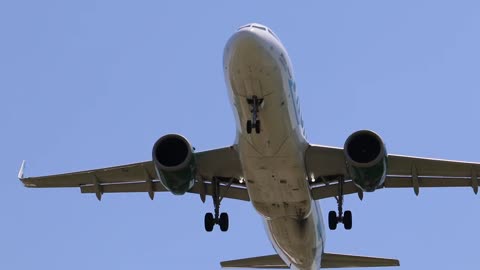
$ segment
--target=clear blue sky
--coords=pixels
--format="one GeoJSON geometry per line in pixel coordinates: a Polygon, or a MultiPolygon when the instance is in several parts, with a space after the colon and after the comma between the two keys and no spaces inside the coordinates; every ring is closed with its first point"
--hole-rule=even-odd
{"type": "MultiPolygon", "coordinates": [[[[26,189],[15,178],[22,159],[28,160],[27,175],[42,175],[131,163],[150,159],[152,144],[162,135],[173,132],[184,134],[199,151],[229,145],[234,141],[235,125],[224,82],[221,63],[225,42],[238,26],[251,22],[265,23],[276,32],[286,47],[293,62],[308,138],[313,143],[341,146],[350,133],[360,129],[373,129],[382,136],[390,153],[475,161],[480,161],[479,126],[480,76],[480,3],[476,1],[314,1],[300,4],[275,1],[86,1],[0,1],[0,214],[0,269],[219,269],[219,261],[273,253],[260,219],[249,203],[224,201],[222,209],[230,213],[231,225],[228,233],[205,233],[203,227],[204,213],[212,210],[211,200],[205,205],[194,195],[179,197],[159,193],[152,202],[146,194],[107,194],[100,203],[91,195],[81,195],[79,189],[26,189]]],[[[383,190],[367,195],[362,203],[355,195],[346,199],[346,208],[353,210],[353,231],[328,231],[326,251],[400,258],[403,269],[478,269],[480,198],[469,189],[421,190],[418,199],[412,190],[383,190]]],[[[320,201],[324,214],[335,207],[335,200],[320,201]]]]}

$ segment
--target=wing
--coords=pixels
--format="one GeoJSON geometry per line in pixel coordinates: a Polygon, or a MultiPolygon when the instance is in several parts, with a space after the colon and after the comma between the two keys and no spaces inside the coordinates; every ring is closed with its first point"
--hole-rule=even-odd
{"type": "MultiPolygon", "coordinates": [[[[167,191],[160,182],[156,174],[154,166],[152,161],[143,162],[119,166],[62,174],[37,177],[31,177],[25,178],[23,174],[25,162],[22,165],[18,177],[26,187],[39,188],[70,187],[79,187],[82,193],[95,193],[99,200],[104,193],[135,192],[145,192],[153,199],[155,192],[162,192],[167,191]]],[[[220,183],[220,193],[222,197],[246,201],[249,201],[248,193],[244,184],[240,183],[239,178],[242,173],[241,165],[236,151],[231,147],[217,149],[196,153],[195,156],[197,163],[195,184],[189,192],[192,193],[200,194],[203,200],[206,195],[212,195],[214,188],[212,184],[214,180],[220,183]]]]}
{"type": "MultiPolygon", "coordinates": [[[[477,174],[480,174],[480,163],[445,160],[395,155],[388,155],[388,164],[387,177],[385,181],[384,188],[412,188],[418,196],[421,187],[469,187],[473,188],[474,192],[478,193],[478,179],[477,174]]],[[[357,193],[362,196],[361,190],[355,186],[349,177],[346,168],[344,154],[342,148],[331,147],[315,145],[311,145],[306,152],[305,161],[308,174],[314,176],[315,181],[312,185],[312,194],[315,199],[319,199],[338,196],[338,181],[342,176],[345,180],[344,189],[344,194],[348,194],[357,193]]]]}

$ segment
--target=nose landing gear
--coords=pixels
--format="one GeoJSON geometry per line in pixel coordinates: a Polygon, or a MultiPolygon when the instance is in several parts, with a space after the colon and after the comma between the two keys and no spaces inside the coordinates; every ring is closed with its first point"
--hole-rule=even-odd
{"type": "Polygon", "coordinates": [[[248,120],[246,124],[247,133],[249,134],[252,132],[252,128],[254,128],[256,133],[260,133],[260,120],[258,120],[258,114],[260,106],[263,104],[263,99],[259,99],[258,97],[254,95],[251,99],[247,99],[248,104],[252,107],[251,111],[252,115],[252,120],[248,120]]]}
{"type": "Polygon", "coordinates": [[[335,197],[337,201],[338,207],[338,214],[334,211],[330,211],[328,217],[329,229],[332,230],[336,230],[338,223],[343,223],[344,227],[346,230],[350,230],[352,227],[352,213],[351,211],[347,211],[343,212],[344,193],[343,190],[344,179],[342,177],[339,182],[339,196],[335,197]]]}

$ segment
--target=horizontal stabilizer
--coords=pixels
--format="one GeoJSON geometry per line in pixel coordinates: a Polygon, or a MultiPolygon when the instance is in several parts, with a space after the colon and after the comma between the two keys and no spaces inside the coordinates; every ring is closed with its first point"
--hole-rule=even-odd
{"type": "MultiPolygon", "coordinates": [[[[368,257],[338,254],[324,253],[322,256],[321,268],[349,268],[372,267],[379,267],[400,266],[399,260],[393,259],[368,257]]],[[[221,266],[225,268],[247,268],[270,269],[289,269],[290,267],[281,259],[279,255],[269,255],[267,256],[255,257],[221,262],[221,266]]]]}
{"type": "Polygon", "coordinates": [[[400,262],[398,260],[394,259],[381,258],[358,256],[337,254],[325,253],[322,256],[321,268],[346,268],[369,267],[381,267],[396,266],[400,266],[400,262]]]}
{"type": "Polygon", "coordinates": [[[221,262],[221,266],[225,268],[248,268],[271,269],[289,269],[290,267],[277,255],[269,255],[267,256],[255,257],[243,259],[228,261],[221,262]]]}

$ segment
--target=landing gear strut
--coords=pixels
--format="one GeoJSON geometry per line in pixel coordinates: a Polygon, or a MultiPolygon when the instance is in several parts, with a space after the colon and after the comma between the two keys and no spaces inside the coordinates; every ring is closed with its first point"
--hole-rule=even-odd
{"type": "MultiPolygon", "coordinates": [[[[215,224],[219,225],[222,232],[228,231],[229,223],[229,218],[227,213],[220,213],[220,205],[223,198],[220,195],[220,183],[217,178],[213,178],[212,183],[213,189],[212,196],[214,207],[214,214],[210,213],[205,213],[204,223],[205,229],[208,233],[212,231],[215,224]]],[[[231,181],[227,188],[229,188],[233,181],[231,181]]]]}
{"type": "Polygon", "coordinates": [[[252,120],[248,120],[246,125],[247,133],[250,134],[252,130],[252,128],[255,128],[255,131],[257,134],[260,133],[260,120],[257,119],[258,115],[259,109],[263,101],[263,99],[259,99],[258,97],[254,95],[251,99],[247,99],[248,105],[249,103],[252,107],[251,111],[252,115],[252,120]]]}
{"type": "Polygon", "coordinates": [[[338,223],[343,223],[344,227],[346,230],[350,230],[352,227],[352,215],[351,211],[347,211],[343,212],[344,193],[343,190],[344,180],[342,177],[339,181],[339,194],[335,199],[337,200],[338,208],[338,214],[334,211],[330,211],[328,217],[328,221],[330,230],[335,230],[337,227],[338,223]]]}

